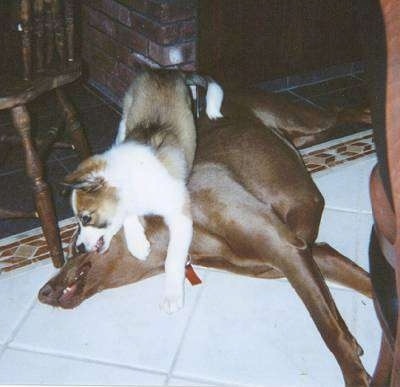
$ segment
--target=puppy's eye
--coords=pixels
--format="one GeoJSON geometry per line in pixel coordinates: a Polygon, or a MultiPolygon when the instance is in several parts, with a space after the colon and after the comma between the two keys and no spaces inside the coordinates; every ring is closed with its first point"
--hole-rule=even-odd
{"type": "Polygon", "coordinates": [[[81,221],[84,226],[90,223],[91,219],[91,216],[89,215],[84,215],[81,217],[81,221]]]}

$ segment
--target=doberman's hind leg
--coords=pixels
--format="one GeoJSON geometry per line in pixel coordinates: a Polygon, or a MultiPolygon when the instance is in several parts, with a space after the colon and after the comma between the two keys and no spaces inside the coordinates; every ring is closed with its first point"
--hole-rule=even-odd
{"type": "Polygon", "coordinates": [[[338,283],[354,290],[372,299],[372,285],[369,275],[365,270],[330,246],[329,244],[323,243],[318,243],[312,246],[312,255],[323,275],[325,279],[338,283]]]}
{"type": "Polygon", "coordinates": [[[270,257],[270,263],[284,274],[302,300],[309,312],[326,344],[335,357],[341,369],[347,386],[367,386],[370,378],[363,366],[359,357],[362,353],[362,349],[349,331],[338,310],[319,268],[313,258],[311,248],[300,238],[295,235],[287,225],[280,220],[272,211],[263,215],[264,223],[263,229],[265,237],[262,239],[258,238],[258,242],[260,256],[270,257]]]}
{"type": "Polygon", "coordinates": [[[363,366],[359,357],[362,353],[362,349],[349,331],[338,310],[327,286],[317,265],[313,259],[309,248],[301,249],[294,246],[283,245],[277,253],[277,264],[291,284],[306,306],[326,344],[337,360],[342,372],[347,386],[367,386],[369,383],[369,376],[363,366]]]}
{"type": "MultiPolygon", "coordinates": [[[[293,233],[291,224],[296,224],[293,220],[289,225],[283,221],[271,207],[262,203],[236,182],[223,170],[216,169],[211,173],[207,168],[207,178],[208,184],[212,183],[213,191],[208,193],[219,216],[210,220],[205,217],[204,221],[212,231],[224,238],[231,249],[240,257],[249,257],[247,261],[242,259],[236,264],[243,265],[246,261],[249,265],[266,264],[283,273],[295,289],[307,308],[326,344],[337,360],[342,370],[347,386],[367,386],[369,382],[369,377],[362,364],[360,358],[361,348],[349,331],[339,313],[319,268],[314,260],[308,243],[302,238],[302,234],[293,233]]],[[[201,222],[206,212],[206,200],[202,206],[196,207],[196,218],[201,222]]],[[[192,196],[196,200],[196,192],[192,196]]],[[[194,172],[202,173],[200,169],[194,172]]],[[[311,227],[311,232],[306,234],[313,234],[311,227]]]]}

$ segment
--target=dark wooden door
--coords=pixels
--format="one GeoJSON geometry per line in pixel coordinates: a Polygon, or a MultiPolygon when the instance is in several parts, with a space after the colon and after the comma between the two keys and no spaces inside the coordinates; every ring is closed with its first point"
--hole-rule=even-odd
{"type": "Polygon", "coordinates": [[[361,51],[350,0],[199,0],[199,22],[198,67],[203,72],[212,74],[218,79],[226,82],[245,83],[272,79],[323,68],[332,65],[361,60],[361,51]]]}

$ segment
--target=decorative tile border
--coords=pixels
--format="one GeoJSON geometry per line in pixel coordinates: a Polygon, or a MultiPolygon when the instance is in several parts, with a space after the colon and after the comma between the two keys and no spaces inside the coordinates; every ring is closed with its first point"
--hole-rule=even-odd
{"type": "Polygon", "coordinates": [[[300,152],[304,160],[304,162],[309,172],[313,174],[321,171],[325,171],[329,169],[337,166],[369,155],[375,153],[375,146],[373,139],[372,130],[367,130],[356,134],[345,137],[339,140],[335,140],[305,149],[300,152]]]}
{"type": "MultiPolygon", "coordinates": [[[[300,152],[304,160],[306,166],[310,173],[314,174],[323,171],[327,171],[332,168],[374,153],[375,149],[372,137],[372,130],[368,130],[363,132],[304,149],[300,152]]],[[[48,250],[40,227],[35,229],[0,240],[0,280],[4,274],[9,272],[50,258],[48,250]]],[[[69,244],[77,228],[75,218],[69,218],[59,223],[62,241],[63,250],[67,255],[69,244]]]]}
{"type": "MultiPolygon", "coordinates": [[[[0,240],[0,277],[6,273],[11,271],[25,267],[33,263],[39,262],[50,258],[50,256],[44,236],[40,227],[35,229],[0,240]]],[[[74,218],[70,218],[61,222],[59,224],[63,250],[66,255],[68,253],[69,244],[77,229],[77,225],[74,218]]]]}

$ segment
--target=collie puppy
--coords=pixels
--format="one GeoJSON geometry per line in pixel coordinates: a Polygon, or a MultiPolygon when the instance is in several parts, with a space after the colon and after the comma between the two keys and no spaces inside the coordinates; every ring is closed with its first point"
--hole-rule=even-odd
{"type": "Polygon", "coordinates": [[[215,82],[206,82],[204,78],[194,74],[187,74],[173,70],[146,70],[137,76],[128,90],[124,99],[122,117],[114,145],[102,154],[91,157],[81,163],[76,170],[68,175],[64,181],[72,190],[71,200],[73,210],[79,221],[80,229],[77,241],[79,251],[96,251],[103,254],[108,248],[112,237],[123,227],[127,246],[131,254],[138,259],[145,260],[151,248],[144,231],[144,215],[161,215],[169,229],[169,241],[165,265],[166,276],[164,297],[160,305],[169,314],[183,307],[185,267],[192,236],[192,222],[190,198],[186,186],[186,180],[192,168],[196,146],[196,132],[191,100],[188,84],[198,84],[203,86],[207,83],[206,111],[211,120],[222,116],[220,112],[223,95],[222,90],[215,82]]]}

